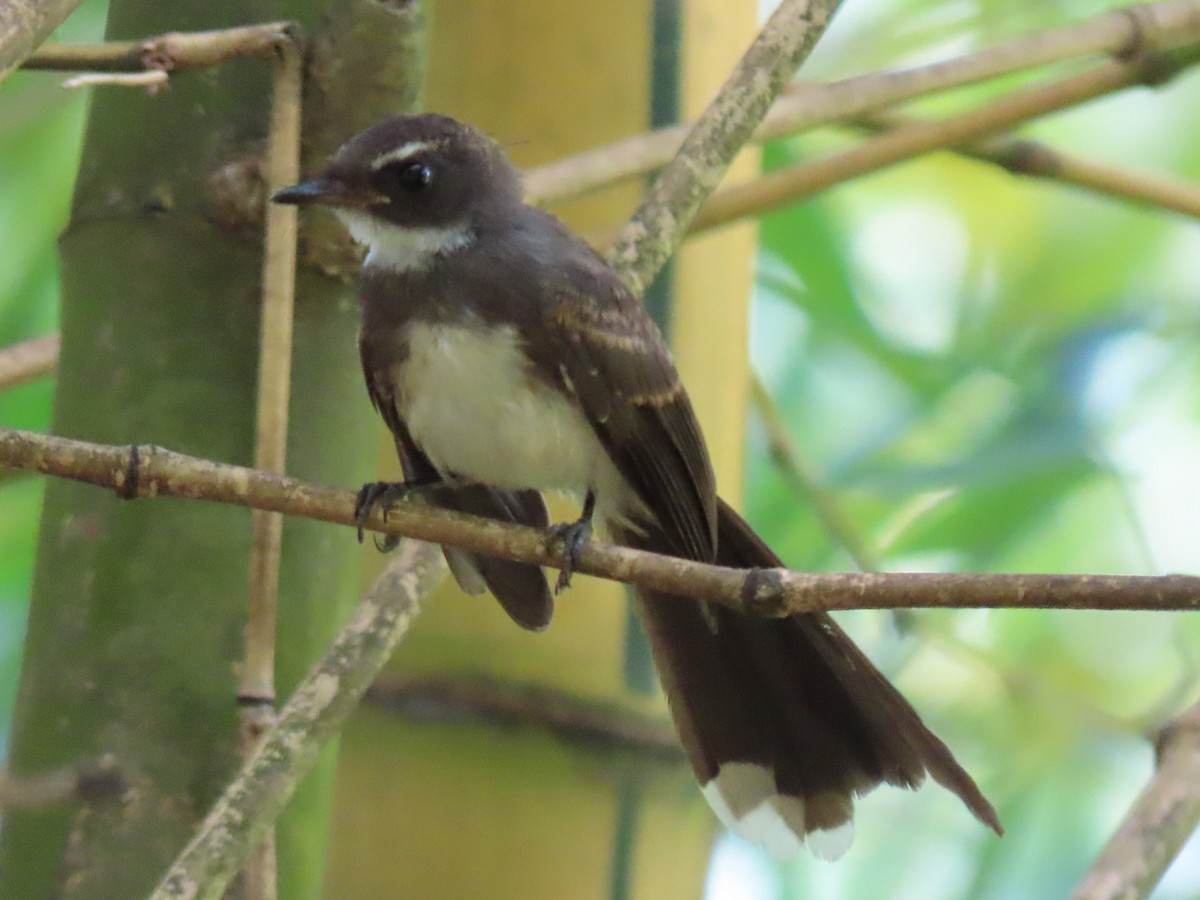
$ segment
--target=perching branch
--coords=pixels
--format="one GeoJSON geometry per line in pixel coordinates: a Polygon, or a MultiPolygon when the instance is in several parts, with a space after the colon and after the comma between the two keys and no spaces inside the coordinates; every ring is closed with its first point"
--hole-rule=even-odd
{"type": "MultiPolygon", "coordinates": [[[[920,573],[803,573],[782,569],[732,569],[591,541],[583,548],[576,570],[668,594],[707,600],[747,614],[777,616],[821,610],[924,607],[1200,610],[1200,577],[1180,575],[1148,576],[920,573]]],[[[122,447],[101,445],[23,431],[0,429],[0,465],[57,476],[111,488],[124,498],[170,495],[217,501],[353,526],[355,522],[353,492],[307,484],[292,478],[192,457],[151,446],[122,447]]],[[[561,541],[537,530],[403,502],[390,511],[386,520],[376,511],[365,524],[372,530],[552,567],[562,563],[561,541]]]]}
{"type": "Polygon", "coordinates": [[[625,282],[639,297],[668,258],[681,243],[688,226],[703,203],[719,183],[735,155],[750,138],[783,87],[822,35],[840,0],[783,0],[683,141],[676,156],[652,184],[635,213],[618,234],[608,253],[609,262],[625,282]]]}
{"type": "MultiPolygon", "coordinates": [[[[1055,63],[1100,53],[1126,60],[1159,48],[1164,38],[1196,33],[1200,26],[1200,0],[1173,0],[1108,11],[1092,19],[1032,34],[951,60],[904,70],[871,73],[828,84],[810,84],[788,93],[779,100],[753,136],[753,141],[762,142],[828,124],[848,121],[863,114],[924,96],[1055,63]]],[[[530,170],[526,176],[526,193],[532,202],[543,204],[562,202],[627,179],[643,176],[665,165],[680,147],[692,124],[687,123],[606,144],[530,170]]]]}
{"type": "Polygon", "coordinates": [[[1073,900],[1131,900],[1148,897],[1168,866],[1200,824],[1200,704],[1196,704],[1160,732],[1156,748],[1158,763],[1156,772],[1083,880],[1072,894],[1073,900]]]}
{"type": "Polygon", "coordinates": [[[195,835],[156,888],[150,900],[217,900],[282,810],[300,781],[312,768],[323,745],[340,728],[412,622],[421,601],[441,580],[444,568],[438,547],[407,541],[400,544],[385,568],[323,658],[310,670],[280,712],[273,727],[210,812],[195,835]]]}

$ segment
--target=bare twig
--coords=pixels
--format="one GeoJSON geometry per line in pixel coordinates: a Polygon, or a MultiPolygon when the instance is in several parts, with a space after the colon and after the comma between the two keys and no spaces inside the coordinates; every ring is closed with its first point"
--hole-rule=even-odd
{"type": "Polygon", "coordinates": [[[614,269],[639,297],[660,268],[678,246],[697,211],[718,184],[736,153],[749,139],[783,87],[823,33],[840,0],[783,0],[681,144],[677,155],[653,183],[630,221],[623,227],[607,254],[614,269]]]}
{"type": "Polygon", "coordinates": [[[756,374],[751,375],[751,401],[767,436],[768,450],[777,467],[802,499],[807,500],[826,531],[838,543],[860,571],[867,572],[878,571],[881,567],[874,552],[859,535],[832,493],[808,467],[796,451],[785,422],[767,388],[756,374]]]}
{"type": "Polygon", "coordinates": [[[141,40],[78,45],[53,44],[43,47],[24,61],[22,67],[30,70],[117,72],[138,72],[158,70],[170,72],[215,65],[234,58],[250,56],[271,57],[277,47],[293,41],[293,26],[287,22],[275,22],[219,30],[195,32],[173,32],[141,40]]]}
{"type": "Polygon", "coordinates": [[[681,746],[673,727],[661,717],[636,713],[621,706],[590,701],[564,692],[533,685],[517,685],[483,677],[430,677],[414,679],[391,678],[384,676],[374,682],[366,695],[366,702],[424,721],[456,721],[481,719],[507,726],[529,726],[546,729],[562,740],[604,749],[631,750],[666,759],[682,759],[681,746]]]}
{"type": "MultiPolygon", "coordinates": [[[[592,541],[584,546],[576,568],[581,572],[637,585],[662,593],[707,600],[750,614],[773,616],[828,609],[935,607],[970,608],[994,607],[1176,610],[1200,610],[1200,576],[1135,576],[920,573],[802,573],[781,569],[736,570],[592,541]]],[[[170,495],[218,501],[354,526],[354,493],[305,483],[295,479],[187,456],[152,446],[115,447],[16,430],[0,429],[0,465],[63,477],[111,488],[126,498],[170,495]]],[[[562,559],[561,541],[537,530],[403,502],[390,510],[386,520],[377,512],[366,523],[369,529],[556,568],[562,559]]]]}
{"type": "MultiPolygon", "coordinates": [[[[291,369],[297,222],[296,209],[269,203],[266,211],[263,269],[255,465],[262,470],[281,473],[285,470],[291,369]]],[[[245,651],[239,689],[243,757],[249,759],[274,719],[275,701],[274,677],[276,616],[283,522],[281,514],[253,510],[245,651]]],[[[298,180],[299,172],[302,65],[300,48],[290,40],[278,44],[273,75],[273,91],[265,169],[268,192],[272,192],[298,180]]],[[[246,863],[242,885],[247,900],[273,900],[277,893],[274,829],[269,827],[246,863]]]]}
{"type": "Polygon", "coordinates": [[[40,808],[59,805],[78,800],[92,800],[119,796],[126,788],[118,769],[115,758],[107,755],[99,759],[35,775],[15,775],[10,772],[0,771],[0,811],[21,808],[40,808]]]}
{"type": "Polygon", "coordinates": [[[1158,768],[1088,873],[1072,894],[1073,900],[1131,900],[1148,897],[1168,866],[1200,823],[1200,704],[1197,704],[1161,731],[1157,746],[1158,768]]]}
{"type": "Polygon", "coordinates": [[[170,77],[165,70],[158,69],[143,72],[123,73],[88,73],[74,76],[65,80],[62,86],[68,89],[77,89],[86,87],[105,86],[144,88],[151,94],[157,93],[167,85],[170,77]]]}
{"type": "Polygon", "coordinates": [[[1189,54],[1176,57],[1154,56],[1127,62],[1105,62],[1084,72],[1046,85],[1024,88],[972,110],[940,120],[915,122],[871,139],[858,146],[826,158],[776,171],[752,182],[722,190],[699,212],[692,226],[695,233],[793,202],[830,186],[933,150],[955,147],[1010,128],[1027,120],[1080,103],[1137,83],[1159,83],[1183,66],[1197,61],[1189,54]]]}
{"type": "Polygon", "coordinates": [[[0,351],[0,390],[28,382],[53,373],[57,365],[60,343],[59,334],[52,334],[8,346],[0,351]]]}
{"type": "Polygon", "coordinates": [[[6,0],[0,7],[0,83],[42,43],[75,9],[82,0],[6,0]]]}
{"type": "MultiPolygon", "coordinates": [[[[1175,0],[1108,11],[1090,20],[1037,33],[944,62],[903,70],[871,73],[824,85],[810,84],[782,96],[753,137],[754,141],[765,141],[821,125],[847,121],[862,114],[919,97],[1066,60],[1102,53],[1129,59],[1159,45],[1163,37],[1194,33],[1200,26],[1200,1],[1175,0]]],[[[685,124],[638,135],[532,169],[526,174],[526,190],[533,203],[557,203],[659,169],[678,151],[691,124],[685,124]]]]}
{"type": "MultiPolygon", "coordinates": [[[[1001,136],[954,148],[957,154],[999,166],[1012,174],[1054,181],[1143,205],[1169,210],[1194,218],[1200,218],[1200,187],[1186,180],[1155,173],[1140,172],[1066,153],[1039,141],[1001,136]]],[[[917,124],[918,120],[906,115],[886,111],[857,118],[852,124],[875,132],[892,130],[917,124]]]]}
{"type": "Polygon", "coordinates": [[[323,658],[310,670],[279,714],[277,722],[224,793],[153,893],[152,900],[216,900],[275,820],[303,777],[311,770],[323,745],[340,727],[408,629],[423,599],[443,577],[442,556],[436,547],[411,541],[401,542],[385,568],[323,658]]]}

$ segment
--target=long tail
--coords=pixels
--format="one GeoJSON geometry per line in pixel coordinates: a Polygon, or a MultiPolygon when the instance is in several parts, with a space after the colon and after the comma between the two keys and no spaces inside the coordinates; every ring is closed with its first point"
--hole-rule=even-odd
{"type": "MultiPolygon", "coordinates": [[[[917,787],[927,774],[961,798],[974,815],[998,833],[1002,830],[994,809],[942,741],[923,724],[915,711],[827,614],[803,614],[784,619],[761,619],[714,608],[709,616],[694,601],[645,591],[640,596],[643,618],[675,723],[708,803],[727,826],[782,858],[792,856],[805,842],[814,853],[831,859],[841,855],[853,840],[853,799],[883,782],[907,788],[917,787]]],[[[718,520],[718,564],[741,568],[781,566],[780,561],[741,517],[721,501],[718,520]]],[[[652,550],[670,545],[664,536],[652,533],[618,535],[620,542],[652,550]]]]}

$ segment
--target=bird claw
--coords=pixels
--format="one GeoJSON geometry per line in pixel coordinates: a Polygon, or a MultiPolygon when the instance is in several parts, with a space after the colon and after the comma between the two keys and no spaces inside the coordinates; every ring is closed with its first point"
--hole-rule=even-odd
{"type": "Polygon", "coordinates": [[[563,540],[563,559],[555,588],[556,594],[569,587],[580,552],[591,536],[593,530],[590,517],[585,516],[574,522],[552,525],[549,530],[552,535],[563,540]]]}
{"type": "MultiPolygon", "coordinates": [[[[420,486],[402,482],[381,482],[365,482],[358,492],[355,503],[354,512],[357,525],[357,536],[359,543],[363,542],[366,523],[373,509],[378,507],[385,521],[389,510],[392,506],[414,492],[420,486]]],[[[397,536],[389,535],[381,539],[375,538],[376,547],[382,552],[387,552],[395,548],[400,540],[397,536]]]]}

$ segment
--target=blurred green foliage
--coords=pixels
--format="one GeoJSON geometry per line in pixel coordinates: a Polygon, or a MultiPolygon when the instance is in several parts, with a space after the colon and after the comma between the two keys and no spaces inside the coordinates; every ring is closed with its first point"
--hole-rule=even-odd
{"type": "MultiPolygon", "coordinates": [[[[781,408],[802,458],[820,473],[886,570],[1154,572],[1200,570],[1193,537],[1200,528],[1200,429],[1197,425],[1200,303],[1200,233],[1195,222],[939,153],[872,175],[764,220],[752,359],[781,408]]],[[[848,615],[849,626],[967,765],[999,808],[1009,835],[1000,842],[981,831],[945,792],[878,792],[862,804],[858,845],[836,868],[801,858],[778,877],[775,890],[794,897],[1065,897],[1152,770],[1147,731],[1195,698],[1200,624],[1193,615],[1032,611],[918,612],[900,634],[883,614],[848,615]]],[[[1101,3],[1014,4],[898,2],[848,5],[805,73],[823,79],[949,55],[1112,7],[1101,3]]],[[[1200,78],[1190,72],[1160,91],[1135,90],[1047,119],[1021,132],[1070,153],[1200,181],[1200,78]]],[[[814,569],[846,569],[851,562],[768,459],[762,434],[753,429],[747,512],[792,566],[814,569]]],[[[846,145],[846,135],[821,132],[768,147],[768,168],[826,154],[846,145]]],[[[920,104],[924,114],[942,115],[1048,75],[1039,73],[920,104]]],[[[1193,897],[1200,870],[1200,846],[1195,841],[1160,886],[1158,897],[1193,897]]]]}
{"type": "MultiPolygon", "coordinates": [[[[1140,572],[1197,571],[1194,535],[1200,531],[1200,331],[1200,233],[1195,222],[939,154],[865,178],[765,220],[752,357],[784,413],[800,452],[825,478],[855,525],[889,569],[1140,572]]],[[[782,897],[1051,897],[1066,895],[1151,771],[1146,731],[1194,697],[1200,629],[1194,616],[1017,611],[919,612],[899,634],[886,616],[864,613],[844,617],[856,635],[956,751],[999,807],[1009,835],[997,842],[942,791],[880,791],[863,801],[857,848],[837,867],[802,858],[774,875],[752,849],[726,839],[714,859],[713,896],[750,896],[754,883],[782,897]]],[[[60,89],[55,75],[17,73],[0,87],[0,346],[54,330],[57,314],[55,236],[66,223],[87,97],[60,89]]],[[[1115,6],[1101,2],[1004,3],[893,0],[848,5],[805,73],[822,78],[943,57],[1115,6]]],[[[1200,79],[1190,73],[1165,89],[1131,91],[1046,120],[1024,132],[1061,148],[1132,167],[1200,181],[1200,79]]],[[[0,724],[11,711],[41,494],[38,480],[10,477],[0,485],[0,724]]],[[[843,570],[850,561],[768,460],[761,434],[752,427],[748,513],[793,567],[843,570]]],[[[48,429],[52,387],[44,381],[0,393],[0,425],[48,429]]],[[[844,147],[846,136],[817,134],[768,147],[768,167],[844,147]]],[[[1200,848],[1193,842],[1158,891],[1161,899],[1193,896],[1200,873],[1200,848]]],[[[66,25],[63,37],[94,40],[101,31],[105,3],[91,0],[66,25]]],[[[991,84],[922,106],[936,113],[985,98],[1001,88],[991,84]]]]}

